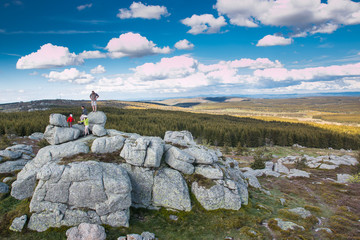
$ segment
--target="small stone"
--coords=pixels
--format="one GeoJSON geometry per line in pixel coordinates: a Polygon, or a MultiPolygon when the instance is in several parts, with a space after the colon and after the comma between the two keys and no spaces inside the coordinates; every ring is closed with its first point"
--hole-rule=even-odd
{"type": "Polygon", "coordinates": [[[155,240],[155,234],[153,233],[148,232],[144,232],[141,234],[142,240],[155,240]]]}
{"type": "Polygon", "coordinates": [[[290,221],[285,221],[281,219],[277,218],[274,219],[277,221],[277,225],[283,230],[287,231],[288,230],[296,230],[294,229],[299,228],[303,231],[305,230],[304,227],[301,226],[297,224],[290,221]]]}
{"type": "Polygon", "coordinates": [[[337,174],[337,182],[340,183],[347,183],[348,181],[351,177],[351,175],[349,174],[337,174]]]}
{"type": "Polygon", "coordinates": [[[15,218],[12,223],[9,229],[12,231],[21,232],[24,227],[24,226],[26,223],[27,219],[27,215],[23,215],[23,216],[15,218]]]}
{"type": "Polygon", "coordinates": [[[6,184],[2,182],[0,182],[0,193],[8,193],[9,191],[9,186],[6,184]]]}
{"type": "Polygon", "coordinates": [[[300,216],[304,219],[308,217],[312,216],[311,212],[301,207],[297,207],[299,208],[288,209],[290,210],[287,210],[295,214],[300,216]]]}
{"type": "Polygon", "coordinates": [[[330,234],[332,234],[333,233],[331,229],[327,228],[319,228],[315,229],[315,232],[321,231],[325,231],[330,234]]]}
{"type": "Polygon", "coordinates": [[[169,218],[174,221],[177,221],[178,219],[179,218],[175,215],[170,215],[169,218]]]}
{"type": "Polygon", "coordinates": [[[5,177],[3,180],[4,183],[6,183],[14,179],[13,177],[5,177]]]}
{"type": "Polygon", "coordinates": [[[280,198],[280,201],[281,205],[284,205],[286,201],[284,198],[280,198]]]}
{"type": "Polygon", "coordinates": [[[127,240],[142,240],[142,236],[138,234],[128,234],[127,236],[127,240]]]}

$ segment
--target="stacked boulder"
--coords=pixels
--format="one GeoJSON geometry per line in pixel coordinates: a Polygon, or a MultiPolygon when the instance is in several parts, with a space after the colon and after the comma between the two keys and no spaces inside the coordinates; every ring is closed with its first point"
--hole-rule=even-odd
{"type": "Polygon", "coordinates": [[[55,145],[75,140],[75,139],[79,138],[80,134],[81,133],[79,129],[75,128],[69,128],[67,123],[66,116],[61,114],[51,114],[50,117],[49,121],[50,123],[46,128],[44,135],[44,137],[51,145],[55,145]]]}
{"type": "Polygon", "coordinates": [[[104,112],[98,111],[96,112],[90,112],[88,115],[89,123],[89,127],[93,134],[94,135],[100,137],[107,135],[107,130],[106,132],[105,126],[107,118],[104,112]]]}
{"type": "MultiPolygon", "coordinates": [[[[211,210],[218,209],[228,209],[237,210],[248,203],[248,184],[259,184],[253,179],[249,180],[240,170],[236,161],[230,158],[224,158],[220,152],[202,146],[196,145],[190,132],[186,131],[178,132],[167,132],[164,140],[158,137],[141,136],[137,134],[125,133],[111,129],[106,131],[108,136],[97,138],[92,142],[91,152],[95,154],[106,154],[117,155],[115,162],[100,162],[95,155],[90,155],[84,160],[78,160],[77,154],[86,154],[90,152],[89,142],[78,140],[56,145],[51,145],[40,149],[35,158],[25,166],[23,170],[18,174],[17,179],[12,185],[11,195],[17,199],[32,197],[30,205],[31,216],[29,221],[28,228],[39,231],[44,231],[50,227],[73,226],[83,223],[96,224],[107,224],[113,226],[129,226],[129,206],[153,209],[164,208],[183,211],[192,211],[189,188],[205,209],[211,210]]],[[[103,125],[97,120],[92,122],[92,127],[103,125]]]]}

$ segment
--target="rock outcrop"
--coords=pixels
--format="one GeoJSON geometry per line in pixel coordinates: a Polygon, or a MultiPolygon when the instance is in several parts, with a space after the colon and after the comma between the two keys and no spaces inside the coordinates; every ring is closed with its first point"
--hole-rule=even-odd
{"type": "MultiPolygon", "coordinates": [[[[109,129],[105,131],[108,136],[98,137],[104,134],[96,134],[61,144],[48,146],[40,149],[34,159],[28,162],[22,170],[18,173],[16,181],[12,184],[11,195],[17,199],[31,198],[30,206],[31,216],[27,228],[38,231],[44,231],[50,227],[71,226],[76,226],[82,223],[95,224],[106,224],[112,226],[129,226],[129,206],[153,209],[165,208],[180,211],[191,211],[192,207],[189,190],[193,192],[198,201],[207,209],[228,209],[237,210],[248,203],[248,185],[255,186],[260,185],[255,177],[247,177],[241,172],[237,162],[230,158],[224,158],[221,152],[196,145],[190,132],[186,131],[178,132],[167,132],[164,140],[158,137],[151,137],[109,129]],[[101,157],[119,155],[113,163],[111,159],[102,162],[97,158],[98,154],[108,154],[101,157]],[[203,187],[204,180],[211,187],[203,187]],[[90,144],[92,153],[88,155],[90,144]]],[[[93,133],[105,126],[106,116],[103,112],[89,113],[89,121],[92,125],[93,133]]],[[[51,115],[49,128],[59,128],[64,132],[70,129],[65,127],[64,117],[60,115],[51,115]]],[[[79,132],[78,128],[71,128],[79,132]]]]}
{"type": "Polygon", "coordinates": [[[116,164],[91,161],[85,162],[76,162],[65,165],[60,165],[53,163],[45,165],[37,174],[38,183],[30,203],[30,211],[33,212],[28,225],[30,229],[38,231],[44,231],[50,227],[70,226],[77,225],[81,223],[88,223],[107,224],[115,227],[124,226],[128,226],[129,216],[129,208],[131,204],[131,183],[127,173],[122,167],[116,164]]]}

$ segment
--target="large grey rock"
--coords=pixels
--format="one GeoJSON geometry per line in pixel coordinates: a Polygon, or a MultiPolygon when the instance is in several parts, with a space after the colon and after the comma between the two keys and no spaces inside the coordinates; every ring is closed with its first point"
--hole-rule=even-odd
{"type": "Polygon", "coordinates": [[[40,132],[34,132],[36,133],[32,133],[29,137],[30,139],[35,140],[42,140],[44,138],[44,134],[40,132]]]}
{"type": "Polygon", "coordinates": [[[165,144],[163,140],[161,138],[157,137],[148,137],[148,138],[150,141],[146,152],[146,156],[144,162],[144,167],[158,167],[160,166],[162,157],[164,153],[164,148],[165,144]]]}
{"type": "Polygon", "coordinates": [[[129,227],[130,212],[129,209],[124,209],[126,210],[120,210],[109,214],[104,216],[101,216],[101,220],[103,224],[106,224],[115,227],[129,227]]]}
{"type": "Polygon", "coordinates": [[[14,151],[6,149],[7,150],[1,150],[0,153],[0,157],[11,159],[18,159],[22,156],[22,152],[20,151],[14,151]]]}
{"type": "Polygon", "coordinates": [[[27,164],[28,160],[20,159],[18,160],[11,161],[7,161],[5,162],[0,164],[0,173],[9,173],[17,171],[23,169],[26,164],[27,164]]]}
{"type": "Polygon", "coordinates": [[[105,240],[106,238],[105,228],[97,224],[81,223],[79,226],[70,228],[66,231],[66,235],[68,240],[105,240]]]}
{"type": "Polygon", "coordinates": [[[128,163],[135,166],[156,167],[160,167],[161,160],[164,150],[164,142],[160,138],[156,137],[140,137],[138,138],[130,138],[125,141],[125,144],[120,154],[126,161],[128,163]]]}
{"type": "Polygon", "coordinates": [[[149,144],[149,139],[143,137],[139,137],[141,138],[135,139],[131,138],[126,140],[124,147],[120,154],[121,158],[122,156],[126,161],[128,163],[135,166],[142,166],[144,163],[146,155],[146,151],[149,144]]]}
{"type": "Polygon", "coordinates": [[[185,174],[192,174],[194,171],[194,167],[192,164],[195,160],[196,159],[189,154],[183,151],[176,147],[171,146],[166,152],[165,155],[165,161],[168,165],[174,169],[178,170],[185,174]]]}
{"type": "Polygon", "coordinates": [[[268,161],[266,162],[265,163],[265,169],[273,170],[274,166],[274,163],[272,161],[268,161]]]}
{"type": "Polygon", "coordinates": [[[123,132],[113,129],[107,129],[107,132],[110,137],[117,136],[122,136],[126,138],[131,138],[135,139],[142,136],[138,135],[140,134],[134,133],[127,133],[123,132]]]}
{"type": "Polygon", "coordinates": [[[35,175],[30,175],[25,178],[23,178],[20,180],[16,180],[16,181],[12,183],[11,194],[14,198],[21,200],[32,196],[34,189],[36,185],[36,179],[35,175]]]}
{"type": "Polygon", "coordinates": [[[308,173],[308,172],[296,169],[290,169],[290,173],[287,176],[287,178],[299,177],[303,177],[308,178],[310,177],[310,173],[308,173]]]}
{"type": "Polygon", "coordinates": [[[129,216],[129,208],[131,204],[131,184],[126,170],[120,166],[115,164],[91,161],[85,162],[76,162],[65,165],[58,165],[54,163],[47,164],[38,172],[37,177],[39,181],[30,203],[30,210],[33,214],[30,219],[28,228],[38,231],[45,231],[48,227],[70,226],[77,225],[83,222],[106,224],[116,227],[123,226],[128,226],[129,216]]]}
{"type": "Polygon", "coordinates": [[[80,130],[76,129],[77,128],[58,127],[59,126],[48,125],[45,130],[44,137],[50,144],[55,145],[75,140],[75,139],[79,138],[80,134],[80,130]]]}
{"type": "Polygon", "coordinates": [[[131,198],[132,200],[132,206],[135,207],[152,208],[152,190],[154,182],[154,175],[155,171],[148,168],[139,167],[133,166],[129,164],[121,164],[122,167],[128,172],[132,186],[131,198]]]}
{"type": "Polygon", "coordinates": [[[85,126],[82,124],[76,124],[72,125],[72,128],[77,129],[80,131],[80,136],[84,136],[85,134],[85,126]]]}
{"type": "Polygon", "coordinates": [[[168,131],[165,133],[164,140],[164,141],[175,145],[186,146],[196,145],[195,140],[194,142],[192,134],[188,131],[168,131]]]}
{"type": "Polygon", "coordinates": [[[81,153],[89,153],[89,147],[85,143],[79,142],[70,142],[59,145],[53,145],[47,146],[39,150],[36,156],[33,160],[28,162],[23,169],[19,172],[17,176],[17,180],[12,184],[12,188],[11,195],[15,198],[20,200],[31,196],[34,190],[36,183],[36,175],[39,170],[46,164],[52,162],[58,162],[62,158],[72,156],[81,153]]]}
{"type": "Polygon", "coordinates": [[[8,150],[16,152],[21,152],[29,155],[33,154],[33,149],[31,145],[19,144],[12,146],[6,148],[6,150],[8,150]]]}
{"type": "Polygon", "coordinates": [[[280,163],[275,163],[274,167],[274,171],[279,173],[288,174],[290,173],[289,169],[287,167],[280,163]]]}
{"type": "Polygon", "coordinates": [[[164,168],[159,170],[155,176],[154,180],[153,191],[153,202],[155,206],[168,208],[178,210],[187,211],[191,211],[191,203],[188,188],[186,183],[184,179],[181,174],[177,171],[169,168],[164,168]]]}
{"type": "Polygon", "coordinates": [[[338,165],[330,164],[326,164],[325,163],[321,164],[318,168],[320,169],[324,169],[331,170],[335,169],[339,167],[338,165]]]}
{"type": "Polygon", "coordinates": [[[0,193],[8,193],[9,191],[9,186],[6,184],[2,182],[0,182],[0,193]]]}
{"type": "Polygon", "coordinates": [[[234,181],[228,185],[234,185],[231,187],[236,189],[230,189],[221,184],[217,183],[217,184],[207,189],[206,187],[200,186],[197,182],[193,182],[191,190],[194,194],[196,198],[205,209],[208,210],[224,209],[239,210],[241,207],[241,198],[238,190],[234,181]]]}
{"type": "Polygon", "coordinates": [[[105,126],[107,119],[107,118],[104,112],[100,111],[96,111],[98,112],[90,112],[88,115],[89,122],[89,126],[90,130],[92,130],[94,125],[99,125],[103,127],[105,127],[105,126]]]}
{"type": "Polygon", "coordinates": [[[61,114],[58,114],[54,113],[56,114],[51,114],[49,118],[49,121],[50,125],[61,127],[68,127],[68,125],[67,121],[66,116],[61,114]]]}
{"type": "Polygon", "coordinates": [[[27,215],[23,215],[23,216],[15,218],[12,223],[9,229],[12,231],[21,232],[25,225],[27,220],[27,215]]]}
{"type": "Polygon", "coordinates": [[[199,165],[195,167],[195,173],[198,174],[199,174],[209,179],[223,179],[224,175],[223,172],[218,165],[214,164],[215,165],[199,165]]]}
{"type": "Polygon", "coordinates": [[[121,150],[124,144],[125,140],[125,138],[119,135],[118,136],[108,137],[104,137],[95,139],[91,147],[91,151],[95,153],[110,153],[115,152],[121,150]]]}
{"type": "Polygon", "coordinates": [[[107,132],[105,128],[101,125],[95,124],[92,129],[93,136],[94,135],[100,137],[102,137],[108,134],[107,133],[107,132]]]}
{"type": "Polygon", "coordinates": [[[218,158],[216,153],[214,150],[208,149],[203,146],[193,146],[189,148],[183,150],[195,158],[195,163],[200,164],[211,164],[218,161],[218,158]]]}
{"type": "Polygon", "coordinates": [[[252,187],[256,188],[257,189],[261,189],[261,187],[260,183],[255,175],[251,174],[251,171],[247,171],[249,172],[244,173],[244,177],[245,176],[247,180],[249,185],[252,187]]]}

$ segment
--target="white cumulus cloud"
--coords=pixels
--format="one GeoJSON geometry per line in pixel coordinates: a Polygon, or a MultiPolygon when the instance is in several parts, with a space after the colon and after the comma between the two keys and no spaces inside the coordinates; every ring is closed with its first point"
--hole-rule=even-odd
{"type": "Polygon", "coordinates": [[[195,35],[203,33],[215,33],[219,32],[221,27],[226,26],[227,24],[224,17],[222,16],[215,18],[213,15],[209,14],[198,15],[194,14],[190,18],[186,18],[180,21],[185,25],[191,27],[191,29],[187,32],[195,35]]]}
{"type": "Polygon", "coordinates": [[[106,58],[107,56],[106,54],[101,52],[97,50],[95,51],[85,51],[87,50],[84,51],[78,55],[80,57],[78,58],[85,59],[91,59],[106,58]]]}
{"type": "Polygon", "coordinates": [[[180,50],[190,50],[194,48],[194,44],[193,44],[186,39],[184,39],[179,41],[174,45],[175,47],[176,48],[180,50]]]}
{"type": "Polygon", "coordinates": [[[94,79],[94,78],[91,74],[87,74],[84,72],[80,72],[78,69],[74,68],[69,68],[71,69],[66,69],[61,72],[53,71],[52,71],[48,74],[43,74],[44,77],[50,79],[47,81],[52,82],[67,82],[81,84],[87,84],[91,83],[94,79]]]}
{"type": "Polygon", "coordinates": [[[334,65],[323,67],[318,67],[298,69],[293,69],[289,70],[285,68],[271,68],[260,70],[256,70],[253,75],[259,77],[266,79],[270,79],[274,81],[284,81],[288,80],[305,81],[310,81],[318,79],[331,79],[340,77],[355,76],[360,76],[360,63],[353,64],[339,65],[334,65]]]}
{"type": "Polygon", "coordinates": [[[92,7],[92,3],[87,4],[81,5],[76,8],[80,11],[81,11],[87,8],[91,8],[92,7]]]}
{"type": "Polygon", "coordinates": [[[275,26],[283,26],[290,27],[299,32],[307,32],[312,34],[319,33],[331,33],[341,26],[346,25],[360,24],[360,3],[349,0],[328,0],[325,4],[320,0],[279,0],[275,1],[261,0],[218,0],[214,7],[220,14],[225,15],[230,18],[230,23],[235,25],[249,27],[257,27],[262,25],[275,26]]]}
{"type": "Polygon", "coordinates": [[[91,74],[101,74],[106,72],[105,67],[101,65],[98,65],[98,66],[90,70],[91,74]]]}
{"type": "Polygon", "coordinates": [[[166,7],[162,6],[154,5],[147,5],[143,4],[140,2],[134,2],[130,5],[130,9],[126,9],[126,8],[119,9],[119,13],[116,15],[121,19],[137,18],[150,19],[159,19],[163,16],[168,16],[169,14],[166,7]]]}
{"type": "Polygon", "coordinates": [[[183,78],[188,76],[196,72],[197,61],[191,57],[185,56],[177,56],[170,58],[162,58],[160,62],[156,63],[146,63],[131,70],[135,71],[135,76],[143,80],[159,80],[172,78],[183,78]]]}
{"type": "Polygon", "coordinates": [[[106,48],[109,52],[110,57],[115,58],[119,58],[127,56],[130,57],[140,57],[148,55],[159,54],[167,54],[171,52],[171,50],[168,46],[161,48],[157,47],[156,44],[144,37],[139,34],[130,32],[128,33],[122,34],[117,38],[112,38],[107,44],[106,48]]]}
{"type": "Polygon", "coordinates": [[[285,38],[281,36],[271,35],[266,35],[266,36],[259,40],[256,46],[260,46],[264,47],[269,46],[275,46],[282,45],[280,46],[289,45],[293,42],[293,39],[291,38],[285,38]]]}
{"type": "Polygon", "coordinates": [[[56,67],[61,67],[71,65],[78,65],[83,63],[83,59],[79,58],[75,53],[70,53],[68,47],[57,46],[49,43],[40,47],[38,51],[22,57],[17,61],[16,68],[19,69],[40,69],[56,67]]]}

